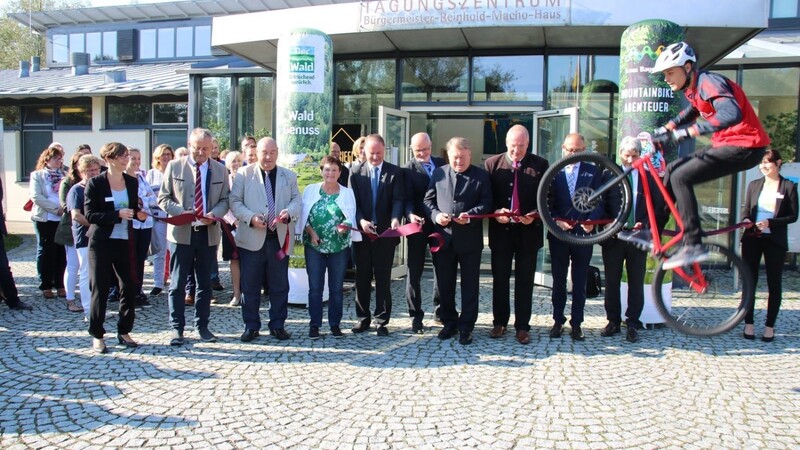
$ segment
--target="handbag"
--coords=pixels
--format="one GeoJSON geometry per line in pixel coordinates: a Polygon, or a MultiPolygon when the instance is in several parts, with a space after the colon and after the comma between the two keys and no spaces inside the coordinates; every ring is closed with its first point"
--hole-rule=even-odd
{"type": "Polygon", "coordinates": [[[32,209],[34,204],[31,198],[24,204],[23,209],[24,211],[28,212],[32,211],[32,209]]]}

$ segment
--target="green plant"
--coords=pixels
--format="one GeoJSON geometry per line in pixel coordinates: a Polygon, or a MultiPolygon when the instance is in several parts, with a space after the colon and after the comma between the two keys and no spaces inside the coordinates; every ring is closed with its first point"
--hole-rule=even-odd
{"type": "Polygon", "coordinates": [[[305,268],[306,264],[304,254],[304,245],[300,242],[296,242],[292,254],[288,257],[290,258],[289,263],[289,268],[305,268]]]}
{"type": "Polygon", "coordinates": [[[764,127],[770,138],[771,142],[771,147],[779,152],[784,162],[792,162],[796,160],[796,146],[798,129],[797,124],[798,117],[797,110],[768,115],[763,121],[764,127]]]}
{"type": "Polygon", "coordinates": [[[4,243],[6,251],[14,249],[18,247],[22,244],[22,239],[19,235],[9,234],[4,237],[4,243]]]}

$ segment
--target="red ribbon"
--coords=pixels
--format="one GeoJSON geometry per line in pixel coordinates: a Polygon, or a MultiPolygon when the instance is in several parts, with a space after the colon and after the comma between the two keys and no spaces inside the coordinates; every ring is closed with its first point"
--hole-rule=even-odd
{"type": "Polygon", "coordinates": [[[401,226],[396,229],[388,229],[379,235],[360,230],[357,228],[344,224],[337,225],[337,229],[341,231],[346,230],[357,231],[368,237],[372,241],[381,238],[392,238],[403,237],[422,232],[422,228],[421,224],[415,223],[408,223],[408,224],[401,226]]]}
{"type": "Polygon", "coordinates": [[[224,233],[230,244],[232,244],[233,251],[231,257],[232,260],[238,260],[239,258],[236,243],[230,225],[222,218],[215,217],[211,218],[203,216],[198,216],[194,214],[182,214],[170,217],[162,218],[156,217],[151,215],[152,218],[175,226],[180,226],[187,225],[195,221],[201,219],[212,220],[221,224],[224,233]]]}

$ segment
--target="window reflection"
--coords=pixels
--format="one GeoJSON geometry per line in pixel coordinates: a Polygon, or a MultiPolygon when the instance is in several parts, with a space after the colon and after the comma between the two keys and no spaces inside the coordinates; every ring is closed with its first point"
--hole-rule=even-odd
{"type": "Polygon", "coordinates": [[[273,103],[273,77],[239,77],[238,81],[237,100],[237,120],[238,126],[237,135],[242,136],[247,133],[258,136],[272,135],[273,103]]]}
{"type": "Polygon", "coordinates": [[[97,32],[91,33],[86,33],[86,51],[90,56],[90,61],[97,61],[102,60],[102,38],[101,33],[97,32]]]}
{"type": "Polygon", "coordinates": [[[69,53],[68,36],[64,34],[58,34],[52,36],[52,61],[56,63],[68,63],[69,53]]]}
{"type": "Polygon", "coordinates": [[[59,111],[57,123],[57,126],[70,126],[91,127],[92,117],[92,110],[90,105],[63,105],[59,107],[59,111]]]}
{"type": "Polygon", "coordinates": [[[80,52],[84,52],[85,50],[84,38],[84,34],[80,33],[74,33],[69,35],[69,53],[80,52]]]}
{"type": "Polygon", "coordinates": [[[188,111],[188,103],[153,103],[153,124],[183,124],[187,123],[188,111]]]}
{"type": "Polygon", "coordinates": [[[156,57],[156,29],[148,29],[146,30],[140,30],[139,35],[139,55],[140,59],[151,59],[156,57]]]}
{"type": "Polygon", "coordinates": [[[150,103],[115,103],[109,100],[108,106],[107,127],[139,125],[150,125],[150,103]]]}
{"type": "Polygon", "coordinates": [[[800,67],[785,67],[780,68],[747,69],[743,70],[742,86],[753,107],[763,124],[771,140],[771,147],[779,151],[784,162],[796,161],[797,119],[797,101],[800,88],[800,67]]]}
{"type": "Polygon", "coordinates": [[[176,56],[179,57],[188,57],[192,56],[193,48],[193,27],[180,27],[176,29],[177,37],[176,56]]]}
{"type": "Polygon", "coordinates": [[[230,134],[230,122],[231,108],[230,101],[231,77],[203,77],[200,98],[201,111],[200,112],[200,126],[211,130],[212,134],[216,136],[222,135],[226,136],[230,134]]]}
{"type": "Polygon", "coordinates": [[[459,101],[466,101],[468,96],[468,59],[464,57],[434,57],[430,58],[403,58],[402,102],[459,101]]]}
{"type": "Polygon", "coordinates": [[[567,56],[548,56],[548,88],[547,109],[556,109],[580,105],[580,97],[586,85],[594,80],[607,80],[615,85],[619,84],[619,56],[588,55],[571,55],[567,56]]]}
{"type": "Polygon", "coordinates": [[[478,101],[543,101],[543,56],[501,56],[499,57],[475,57],[473,61],[473,100],[478,101]]]}
{"type": "Polygon", "coordinates": [[[392,59],[377,59],[375,60],[362,60],[342,61],[336,62],[336,118],[349,123],[361,123],[369,129],[371,128],[371,119],[378,116],[378,106],[384,106],[395,107],[395,96],[396,62],[392,59]]]}
{"type": "Polygon", "coordinates": [[[211,26],[199,26],[195,27],[195,31],[194,52],[195,56],[207,56],[211,55],[211,26]]]}
{"type": "Polygon", "coordinates": [[[113,60],[117,60],[118,56],[117,51],[117,31],[111,31],[102,33],[103,47],[102,59],[108,61],[113,60]]]}
{"type": "Polygon", "coordinates": [[[175,54],[175,30],[172,28],[162,28],[158,30],[158,41],[157,39],[158,55],[159,58],[172,58],[175,54]]]}

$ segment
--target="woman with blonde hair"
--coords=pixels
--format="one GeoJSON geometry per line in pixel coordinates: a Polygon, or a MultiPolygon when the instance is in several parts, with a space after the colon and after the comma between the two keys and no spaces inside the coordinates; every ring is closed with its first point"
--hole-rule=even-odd
{"type": "Polygon", "coordinates": [[[46,299],[53,299],[57,296],[51,290],[55,288],[59,297],[66,297],[63,278],[66,266],[66,259],[65,246],[55,243],[55,234],[64,211],[59,199],[59,190],[61,182],[64,177],[63,164],[64,151],[60,145],[52,144],[40,154],[35,170],[30,176],[30,197],[33,202],[32,216],[37,237],[37,270],[40,280],[39,288],[46,299]]]}
{"type": "MultiPolygon", "coordinates": [[[[232,283],[233,295],[229,305],[238,307],[241,303],[240,270],[239,262],[238,258],[233,258],[233,254],[236,249],[235,243],[231,243],[227,238],[227,236],[223,236],[222,241],[222,255],[223,261],[230,261],[231,283],[232,283]]],[[[232,187],[235,178],[238,170],[242,165],[242,153],[238,151],[229,151],[225,157],[225,165],[229,171],[229,187],[232,187]]],[[[231,226],[233,232],[235,232],[238,222],[230,211],[224,218],[231,226]]]]}
{"type": "MultiPolygon", "coordinates": [[[[154,286],[148,295],[153,296],[159,295],[164,290],[166,267],[167,261],[166,257],[167,249],[167,224],[159,220],[154,220],[151,239],[151,253],[153,256],[153,266],[154,286]]],[[[172,147],[167,144],[160,144],[153,151],[152,168],[147,172],[146,179],[151,188],[153,194],[157,200],[163,180],[163,175],[169,162],[174,159],[174,153],[172,147]]],[[[156,218],[166,218],[167,214],[156,205],[151,208],[151,214],[156,218]]]]}

